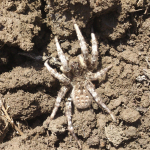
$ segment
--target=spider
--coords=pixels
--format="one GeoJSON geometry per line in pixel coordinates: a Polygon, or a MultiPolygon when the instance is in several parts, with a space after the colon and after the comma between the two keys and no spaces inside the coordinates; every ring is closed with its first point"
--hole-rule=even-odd
{"type": "Polygon", "coordinates": [[[74,128],[73,127],[71,118],[72,114],[71,112],[72,106],[72,101],[73,103],[77,109],[85,109],[89,108],[91,104],[93,99],[107,111],[111,116],[114,121],[116,121],[115,117],[109,109],[102,101],[95,91],[94,85],[93,85],[91,81],[97,80],[97,79],[105,74],[110,69],[111,69],[112,65],[108,66],[108,67],[96,72],[97,73],[92,73],[93,70],[97,68],[98,54],[98,50],[96,38],[92,28],[91,36],[92,40],[92,50],[91,55],[93,55],[89,58],[85,40],[78,26],[75,21],[76,20],[73,20],[74,26],[80,45],[82,54],[78,55],[77,57],[70,60],[67,60],[62,50],[58,41],[58,40],[56,36],[55,39],[57,50],[58,56],[62,65],[60,68],[63,74],[59,73],[49,66],[48,61],[47,59],[44,64],[52,76],[58,79],[62,84],[63,85],[58,93],[58,95],[56,99],[55,105],[49,118],[50,122],[54,117],[60,105],[60,103],[63,97],[65,97],[66,93],[70,90],[69,94],[70,93],[66,103],[66,114],[68,125],[68,129],[76,141],[80,149],[81,149],[81,145],[77,137],[74,132],[74,128]]]}

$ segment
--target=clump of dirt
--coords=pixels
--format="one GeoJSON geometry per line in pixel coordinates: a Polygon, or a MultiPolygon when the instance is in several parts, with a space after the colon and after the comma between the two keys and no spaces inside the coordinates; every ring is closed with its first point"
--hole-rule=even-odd
{"type": "Polygon", "coordinates": [[[123,128],[119,126],[111,125],[107,126],[109,127],[105,127],[105,130],[106,136],[110,142],[112,142],[114,146],[118,147],[123,141],[128,141],[126,140],[133,139],[135,136],[136,138],[136,128],[131,126],[126,130],[123,130],[123,128]]]}
{"type": "Polygon", "coordinates": [[[120,117],[121,115],[122,120],[127,121],[125,122],[133,123],[137,121],[141,116],[138,111],[135,110],[130,108],[126,108],[128,109],[122,110],[120,117]]]}
{"type": "Polygon", "coordinates": [[[98,42],[99,62],[98,70],[112,64],[113,66],[110,71],[98,81],[94,82],[97,93],[117,118],[117,123],[113,122],[111,116],[101,109],[93,99],[91,108],[80,111],[75,108],[72,111],[72,121],[75,133],[79,140],[83,149],[95,150],[100,149],[121,150],[140,149],[150,149],[150,94],[149,90],[150,84],[150,66],[149,62],[150,52],[150,31],[149,0],[90,0],[92,1],[84,0],[64,0],[36,0],[32,1],[28,0],[24,1],[17,0],[13,1],[7,0],[0,2],[0,94],[0,98],[3,102],[7,112],[17,126],[25,135],[20,136],[16,130],[10,124],[2,109],[0,112],[0,149],[4,150],[37,149],[37,150],[44,149],[71,149],[77,150],[78,146],[76,142],[68,131],[67,126],[67,121],[65,115],[65,105],[66,99],[64,98],[54,120],[49,123],[49,117],[55,104],[56,97],[61,86],[57,79],[53,78],[44,66],[44,61],[39,61],[46,56],[55,63],[51,63],[52,67],[59,72],[61,72],[54,39],[54,35],[58,37],[62,48],[65,54],[68,59],[75,57],[81,53],[80,47],[73,25],[73,17],[83,33],[90,53],[91,49],[91,28],[93,28],[98,42]]]}
{"type": "Polygon", "coordinates": [[[31,3],[29,3],[22,1],[23,2],[17,1],[4,1],[6,2],[1,2],[1,9],[0,28],[1,26],[0,36],[1,42],[2,42],[11,46],[19,46],[22,50],[29,51],[33,49],[34,44],[32,41],[34,37],[38,35],[38,33],[41,29],[41,13],[40,8],[41,4],[40,1],[36,1],[31,3]]]}

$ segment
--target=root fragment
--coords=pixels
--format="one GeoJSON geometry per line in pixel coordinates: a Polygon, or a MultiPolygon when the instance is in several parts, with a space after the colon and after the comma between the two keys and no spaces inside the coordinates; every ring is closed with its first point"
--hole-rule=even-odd
{"type": "Polygon", "coordinates": [[[7,110],[9,110],[5,108],[3,104],[2,100],[0,100],[0,107],[2,111],[4,116],[8,121],[11,125],[13,129],[14,128],[17,132],[18,133],[21,135],[25,135],[24,134],[15,124],[12,118],[8,115],[7,110]]]}

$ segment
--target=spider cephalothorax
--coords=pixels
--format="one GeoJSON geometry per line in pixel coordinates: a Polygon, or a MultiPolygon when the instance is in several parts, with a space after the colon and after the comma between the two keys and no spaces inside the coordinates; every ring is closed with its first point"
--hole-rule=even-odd
{"type": "Polygon", "coordinates": [[[72,73],[74,77],[82,76],[85,71],[85,70],[77,60],[75,61],[76,60],[72,61],[68,64],[70,64],[71,72],[72,73]]]}
{"type": "Polygon", "coordinates": [[[53,119],[57,111],[59,106],[62,99],[69,90],[71,89],[70,96],[69,94],[68,100],[66,103],[66,115],[68,122],[68,129],[76,140],[81,149],[81,145],[79,141],[74,132],[74,131],[71,119],[71,110],[72,106],[71,103],[73,102],[75,106],[79,109],[85,109],[91,106],[92,101],[93,99],[107,111],[111,116],[114,121],[116,121],[115,117],[105,104],[102,101],[95,91],[95,88],[91,81],[92,81],[96,80],[107,72],[112,66],[112,65],[108,66],[108,67],[94,73],[93,74],[91,70],[96,69],[97,67],[98,56],[97,43],[95,36],[92,29],[91,37],[92,39],[92,47],[91,58],[88,58],[88,49],[87,49],[85,41],[79,28],[75,21],[74,20],[74,25],[80,45],[82,54],[79,55],[75,58],[68,61],[65,56],[59,44],[57,37],[55,37],[55,40],[59,59],[60,59],[62,66],[61,65],[61,70],[64,74],[59,73],[49,66],[48,61],[48,59],[45,63],[45,65],[49,71],[51,75],[58,79],[62,84],[63,85],[60,90],[57,97],[54,108],[49,119],[53,119]]]}

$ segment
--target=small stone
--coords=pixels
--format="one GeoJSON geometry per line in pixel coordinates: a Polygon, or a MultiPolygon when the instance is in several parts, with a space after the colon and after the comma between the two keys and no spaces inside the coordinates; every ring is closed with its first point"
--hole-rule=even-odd
{"type": "Polygon", "coordinates": [[[126,108],[128,109],[124,109],[121,113],[121,118],[125,121],[131,123],[136,122],[141,116],[138,111],[135,110],[131,108],[126,108]]]}

